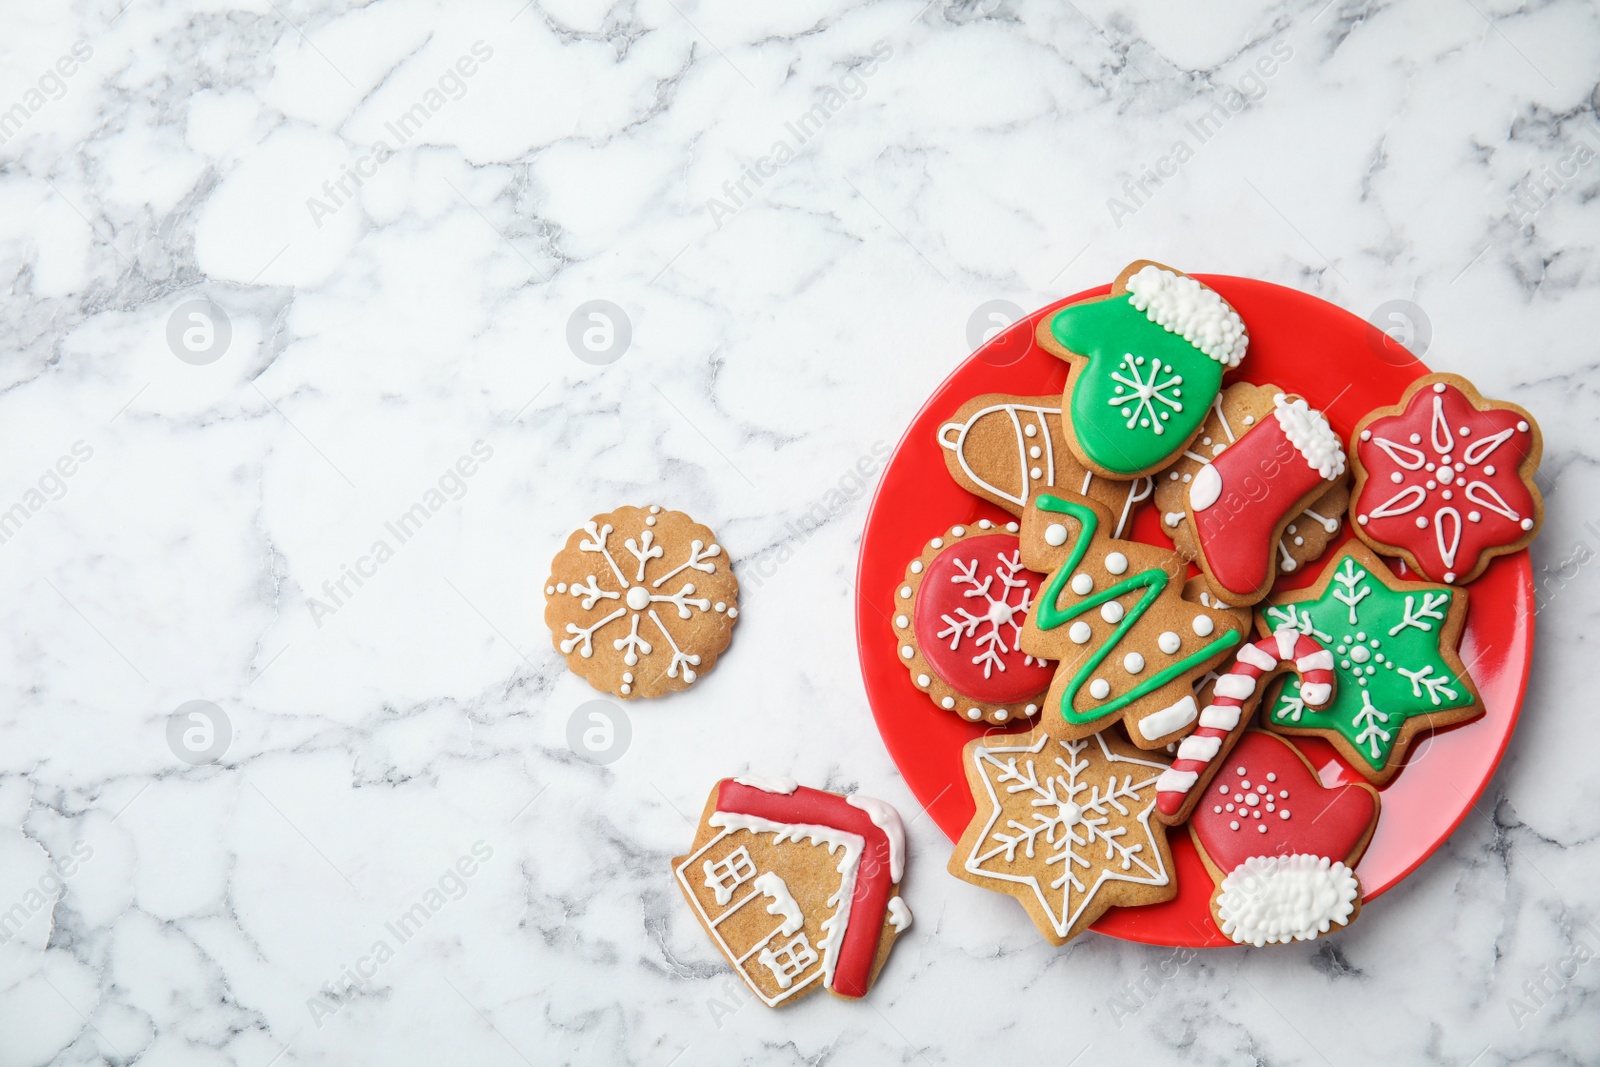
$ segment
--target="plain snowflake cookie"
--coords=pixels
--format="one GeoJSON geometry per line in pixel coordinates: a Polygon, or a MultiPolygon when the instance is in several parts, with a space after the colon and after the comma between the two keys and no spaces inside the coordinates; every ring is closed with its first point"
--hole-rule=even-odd
{"type": "Polygon", "coordinates": [[[1024,622],[1045,577],[1023,566],[1016,521],[1000,526],[986,519],[967,525],[959,525],[932,539],[908,566],[893,598],[891,620],[899,658],[914,685],[939,707],[967,721],[1003,724],[1036,716],[1053,677],[1054,664],[1024,652],[1019,644],[1024,622]]]}
{"type": "Polygon", "coordinates": [[[905,836],[901,817],[889,803],[856,794],[846,796],[801,786],[789,778],[747,775],[718,781],[705,805],[690,852],[671,861],[674,877],[694,913],[723,956],[762,1003],[774,1008],[821,988],[845,1000],[863,997],[878,975],[896,938],[911,925],[912,915],[898,892],[905,864],[905,836]]]}
{"type": "Polygon", "coordinates": [[[573,670],[598,690],[627,698],[657,696],[688,687],[711,668],[728,645],[738,613],[738,585],[728,558],[712,531],[683,513],[651,507],[626,507],[593,518],[574,531],[554,560],[546,587],[545,617],[555,646],[573,670]]]}

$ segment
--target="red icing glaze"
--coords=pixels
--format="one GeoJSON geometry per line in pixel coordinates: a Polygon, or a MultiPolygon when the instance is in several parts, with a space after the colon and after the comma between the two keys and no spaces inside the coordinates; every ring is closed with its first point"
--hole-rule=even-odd
{"type": "Polygon", "coordinates": [[[752,815],[775,822],[829,826],[861,836],[866,841],[860,862],[847,926],[835,968],[831,989],[843,997],[859,998],[867,993],[889,901],[893,893],[891,844],[886,833],[875,824],[867,811],[849,804],[845,797],[801,785],[791,794],[775,794],[725,778],[719,785],[716,810],[752,815]]]}
{"type": "Polygon", "coordinates": [[[1484,550],[1518,542],[1527,532],[1522,522],[1534,520],[1533,497],[1519,470],[1533,447],[1532,428],[1517,411],[1494,408],[1479,412],[1460,390],[1443,382],[1417,390],[1401,414],[1374,420],[1354,446],[1368,477],[1350,510],[1369,537],[1411,552],[1425,578],[1446,583],[1474,571],[1484,550]]]}
{"type": "Polygon", "coordinates": [[[1378,815],[1372,792],[1355,784],[1326,789],[1286,740],[1260,730],[1248,730],[1234,748],[1196,806],[1190,821],[1203,847],[1217,867],[1227,873],[1252,856],[1306,853],[1344,862],[1378,815]],[[1250,794],[1259,798],[1254,805],[1245,800],[1250,794]],[[1269,798],[1274,810],[1266,811],[1269,798]]]}
{"type": "Polygon", "coordinates": [[[1019,538],[1009,534],[987,534],[954,540],[930,562],[918,592],[914,615],[914,631],[924,657],[946,683],[970,699],[997,704],[1021,701],[1048,691],[1055,664],[1026,655],[1017,644],[1023,623],[1045,576],[1021,567],[1019,538]],[[961,628],[959,633],[952,633],[952,624],[961,628]]]}
{"type": "Polygon", "coordinates": [[[1274,573],[1277,527],[1289,516],[1304,495],[1325,482],[1288,439],[1277,417],[1269,413],[1210,463],[1222,478],[1222,489],[1216,501],[1207,508],[1192,510],[1196,540],[1204,556],[1206,573],[1221,589],[1242,597],[1255,597],[1274,573]]]}

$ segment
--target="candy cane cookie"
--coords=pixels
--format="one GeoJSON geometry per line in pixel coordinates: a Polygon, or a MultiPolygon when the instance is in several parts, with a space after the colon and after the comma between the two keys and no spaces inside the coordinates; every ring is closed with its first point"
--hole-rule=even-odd
{"type": "Polygon", "coordinates": [[[1269,636],[1240,647],[1230,668],[1214,682],[1210,702],[1200,711],[1198,728],[1179,744],[1176,761],[1158,777],[1156,819],[1173,826],[1187,819],[1198,797],[1204,792],[1221,761],[1242,734],[1262,696],[1265,682],[1285,671],[1294,671],[1301,679],[1301,694],[1309,707],[1324,707],[1332,701],[1335,680],[1333,656],[1316,638],[1286,627],[1269,636]]]}

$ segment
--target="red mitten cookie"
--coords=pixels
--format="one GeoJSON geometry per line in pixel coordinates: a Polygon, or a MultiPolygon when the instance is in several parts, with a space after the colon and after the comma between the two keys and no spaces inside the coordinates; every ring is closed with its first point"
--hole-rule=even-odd
{"type": "Polygon", "coordinates": [[[1361,782],[1326,789],[1307,760],[1287,741],[1262,731],[1249,730],[1225,761],[1222,772],[1199,803],[1190,822],[1191,835],[1217,887],[1212,899],[1212,914],[1219,928],[1237,943],[1257,945],[1313,939],[1355,919],[1361,904],[1360,882],[1352,870],[1370,841],[1379,813],[1378,791],[1361,782]]]}
{"type": "Polygon", "coordinates": [[[1451,374],[1429,374],[1409,386],[1400,405],[1371,412],[1357,425],[1352,448],[1356,480],[1350,508],[1357,536],[1380,554],[1403,557],[1414,571],[1431,580],[1460,586],[1474,580],[1494,557],[1521,550],[1536,536],[1543,517],[1542,496],[1532,480],[1543,452],[1540,429],[1525,409],[1509,402],[1486,400],[1467,379],[1451,374]]]}
{"type": "Polygon", "coordinates": [[[969,720],[1000,724],[1035,715],[1054,674],[1054,664],[1026,653],[1018,643],[1026,617],[1044,576],[1023,566],[1015,521],[1000,529],[987,519],[972,526],[957,526],[930,541],[921,556],[910,563],[896,597],[893,625],[901,659],[916,686],[942,708],[969,720]]]}

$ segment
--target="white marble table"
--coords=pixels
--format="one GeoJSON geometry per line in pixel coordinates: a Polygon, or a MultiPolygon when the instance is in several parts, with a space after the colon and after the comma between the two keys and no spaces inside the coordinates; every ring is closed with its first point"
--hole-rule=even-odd
{"type": "Polygon", "coordinates": [[[1581,0],[1251,4],[835,3],[527,3],[84,0],[7,6],[0,20],[0,269],[8,280],[0,387],[0,580],[5,688],[0,719],[0,1065],[974,1063],[1006,1041],[1005,1063],[1593,1063],[1600,1040],[1600,794],[1592,636],[1600,544],[1594,315],[1600,311],[1599,10],[1581,0]],[[745,1005],[667,876],[713,779],[752,767],[917,808],[875,735],[853,653],[853,558],[877,459],[969,345],[972,314],[993,299],[1027,308],[1102,281],[1137,257],[1294,285],[1405,330],[1429,359],[1537,412],[1545,430],[1549,522],[1533,553],[1545,610],[1524,718],[1499,773],[1453,839],[1347,932],[1314,945],[1180,955],[1091,935],[1061,951],[1043,945],[1015,902],[954,881],[938,828],[914,819],[905,892],[918,918],[864,1004],[818,996],[782,1013],[745,1005]],[[593,692],[563,669],[540,617],[545,566],[569,527],[618,503],[675,505],[714,525],[743,566],[745,611],[730,655],[692,694],[629,709],[631,744],[606,767],[573,754],[567,724],[593,692]],[[620,307],[632,335],[592,365],[568,347],[568,319],[595,299],[620,307]],[[385,525],[422,502],[428,516],[401,542],[385,525]],[[421,901],[427,916],[402,942],[386,926],[421,901]],[[171,718],[196,699],[216,708],[209,721],[171,718]]]}

